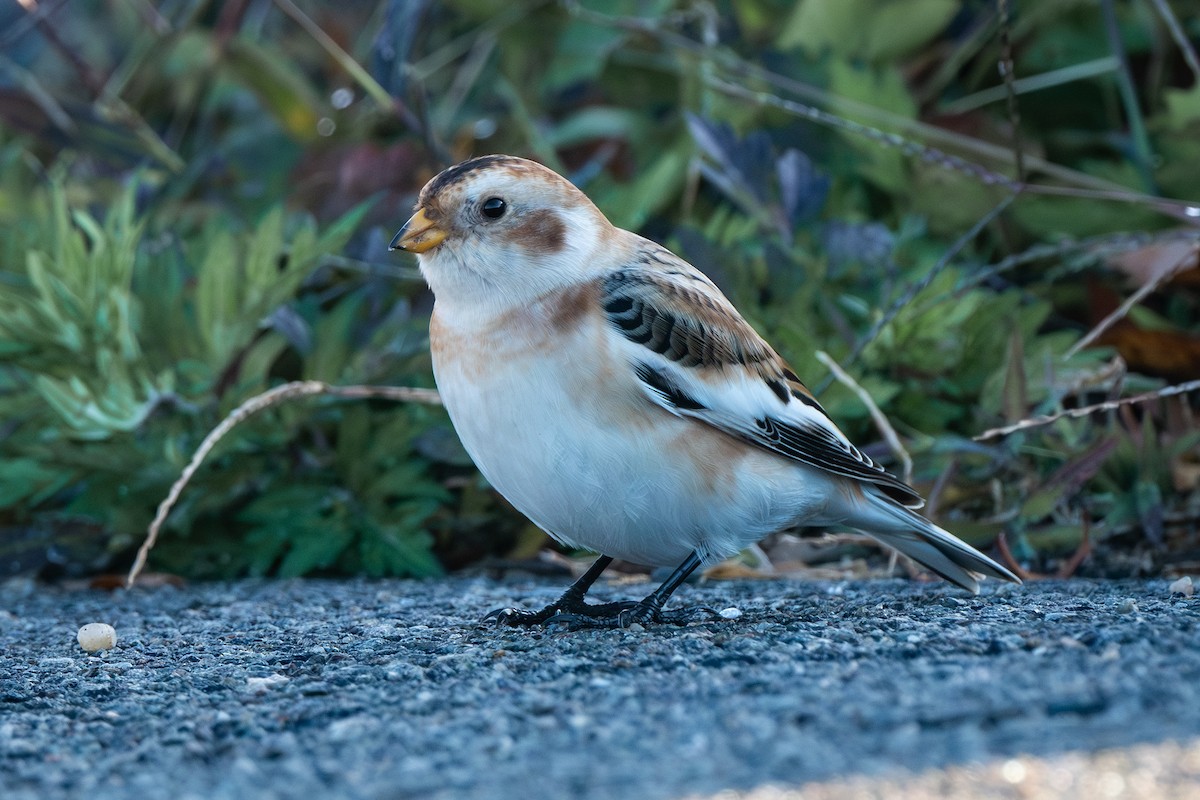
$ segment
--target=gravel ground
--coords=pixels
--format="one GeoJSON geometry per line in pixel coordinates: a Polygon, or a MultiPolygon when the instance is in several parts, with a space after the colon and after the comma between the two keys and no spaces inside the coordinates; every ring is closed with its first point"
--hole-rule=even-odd
{"type": "MultiPolygon", "coordinates": [[[[477,627],[475,620],[497,605],[549,603],[563,587],[561,581],[461,578],[427,582],[247,582],[102,594],[14,584],[0,588],[0,794],[7,800],[74,798],[195,798],[746,798],[939,797],[1198,797],[1200,790],[1200,597],[1171,596],[1165,583],[1048,582],[1013,588],[991,584],[975,599],[948,586],[886,581],[843,583],[735,581],[684,587],[675,600],[741,610],[737,619],[627,631],[524,631],[477,627]],[[75,642],[77,628],[88,622],[112,623],[120,636],[116,649],[89,656],[75,642]]],[[[597,586],[595,597],[641,596],[649,585],[597,586]]]]}

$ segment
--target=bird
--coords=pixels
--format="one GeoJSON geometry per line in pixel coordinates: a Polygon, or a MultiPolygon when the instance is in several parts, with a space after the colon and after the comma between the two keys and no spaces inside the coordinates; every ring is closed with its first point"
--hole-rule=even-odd
{"type": "Polygon", "coordinates": [[[664,246],[613,225],[581,190],[547,166],[512,155],[487,155],[466,160],[435,175],[421,190],[411,217],[388,248],[413,253],[434,298],[428,337],[438,393],[462,444],[488,482],[520,512],[561,544],[601,555],[556,601],[539,610],[503,607],[484,618],[499,625],[528,626],[562,622],[573,626],[624,627],[691,620],[690,610],[664,611],[668,598],[697,568],[728,558],[773,533],[795,526],[839,527],[861,531],[972,593],[984,576],[1021,583],[1014,573],[916,512],[925,502],[916,491],[853,445],[780,355],[763,339],[708,277],[664,246]],[[614,559],[674,569],[658,588],[643,599],[589,604],[584,595],[614,559]]]}

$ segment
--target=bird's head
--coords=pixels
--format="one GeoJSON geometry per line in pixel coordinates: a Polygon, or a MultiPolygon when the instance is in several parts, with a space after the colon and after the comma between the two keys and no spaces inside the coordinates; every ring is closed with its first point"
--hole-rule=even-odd
{"type": "Polygon", "coordinates": [[[391,248],[417,253],[421,271],[441,304],[471,306],[480,311],[502,311],[557,289],[584,281],[597,274],[613,226],[581,191],[552,170],[534,162],[511,156],[495,155],[471,159],[439,173],[421,190],[414,214],[391,242],[391,248]]]}

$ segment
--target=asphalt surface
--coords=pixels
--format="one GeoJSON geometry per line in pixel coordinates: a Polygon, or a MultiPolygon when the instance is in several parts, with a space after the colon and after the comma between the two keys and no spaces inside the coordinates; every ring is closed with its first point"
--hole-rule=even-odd
{"type": "MultiPolygon", "coordinates": [[[[933,797],[1200,797],[1200,597],[1171,596],[1167,582],[1045,582],[1015,588],[990,583],[978,598],[941,584],[877,581],[838,583],[735,581],[683,587],[675,600],[741,611],[735,619],[636,630],[534,631],[480,627],[475,621],[497,605],[549,603],[563,587],[561,581],[456,579],[434,581],[252,582],[102,593],[11,583],[0,588],[0,795],[7,800],[70,798],[634,798],[933,797]],[[113,624],[120,639],[115,649],[88,655],[75,640],[78,627],[91,621],[113,624]]],[[[598,599],[643,595],[650,585],[597,586],[598,599]]]]}

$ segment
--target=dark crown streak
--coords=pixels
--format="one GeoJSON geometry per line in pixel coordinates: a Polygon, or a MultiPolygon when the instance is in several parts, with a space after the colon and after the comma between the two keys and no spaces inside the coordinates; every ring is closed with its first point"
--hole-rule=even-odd
{"type": "Polygon", "coordinates": [[[422,192],[422,197],[429,197],[436,196],[447,188],[464,180],[472,174],[497,165],[506,165],[516,166],[522,164],[522,160],[506,155],[486,155],[467,160],[443,171],[433,178],[422,192]]]}

